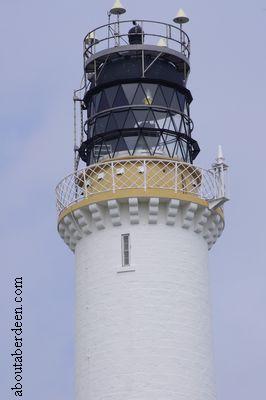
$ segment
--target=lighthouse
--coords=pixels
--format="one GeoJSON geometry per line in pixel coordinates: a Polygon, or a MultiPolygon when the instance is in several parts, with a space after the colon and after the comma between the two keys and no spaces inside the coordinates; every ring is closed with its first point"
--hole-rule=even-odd
{"type": "Polygon", "coordinates": [[[215,161],[207,171],[196,164],[195,160],[201,148],[193,135],[194,126],[190,114],[192,95],[187,85],[190,72],[190,41],[182,26],[190,20],[181,9],[172,23],[142,20],[128,20],[120,18],[127,10],[117,0],[109,13],[107,24],[92,30],[85,36],[83,53],[84,73],[82,85],[74,94],[74,171],[63,179],[56,188],[58,216],[58,232],[75,257],[76,323],[76,395],[75,400],[216,400],[213,364],[208,265],[208,253],[224,230],[224,204],[227,200],[226,185],[227,166],[220,147],[215,161]]]}

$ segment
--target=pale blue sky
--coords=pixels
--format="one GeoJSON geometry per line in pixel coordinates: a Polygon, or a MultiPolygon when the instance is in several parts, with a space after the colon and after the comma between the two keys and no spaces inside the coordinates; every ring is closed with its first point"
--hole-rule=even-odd
{"type": "MultiPolygon", "coordinates": [[[[0,399],[13,399],[10,390],[13,374],[9,353],[14,349],[10,330],[13,320],[13,278],[22,275],[24,280],[24,399],[31,400],[74,400],[73,380],[74,326],[74,257],[57,234],[54,187],[61,178],[72,171],[72,92],[79,84],[82,72],[82,37],[91,29],[106,22],[106,12],[112,5],[112,1],[102,0],[91,2],[82,0],[72,1],[0,0],[0,27],[1,61],[0,65],[1,95],[0,119],[2,144],[0,150],[2,216],[1,221],[1,326],[0,399]]],[[[266,257],[264,199],[266,194],[265,185],[265,85],[266,57],[265,52],[266,2],[262,0],[248,1],[178,1],[123,0],[128,10],[127,18],[145,18],[171,22],[179,7],[183,7],[192,20],[186,28],[192,42],[191,73],[189,85],[194,98],[191,113],[195,126],[194,137],[198,140],[202,150],[195,163],[206,168],[213,162],[218,144],[222,143],[227,162],[230,166],[230,187],[231,201],[226,207],[226,230],[212,250],[210,258],[211,286],[215,357],[218,400],[236,400],[264,399],[266,395],[266,290],[266,257]]]]}

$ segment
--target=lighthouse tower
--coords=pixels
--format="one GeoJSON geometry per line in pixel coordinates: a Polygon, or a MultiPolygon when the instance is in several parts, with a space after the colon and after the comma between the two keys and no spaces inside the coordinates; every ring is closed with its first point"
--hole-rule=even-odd
{"type": "Polygon", "coordinates": [[[76,400],[215,400],[213,371],[208,268],[208,252],[222,233],[224,226],[223,204],[226,200],[225,185],[226,165],[220,148],[216,161],[208,171],[193,164],[201,148],[192,136],[193,124],[190,115],[191,93],[186,85],[190,71],[190,41],[182,26],[188,19],[182,9],[171,24],[142,20],[121,20],[121,16],[126,10],[117,0],[109,15],[108,24],[89,32],[84,39],[84,85],[74,94],[75,114],[75,170],[57,185],[58,232],[75,256],[76,288],[76,400]]]}

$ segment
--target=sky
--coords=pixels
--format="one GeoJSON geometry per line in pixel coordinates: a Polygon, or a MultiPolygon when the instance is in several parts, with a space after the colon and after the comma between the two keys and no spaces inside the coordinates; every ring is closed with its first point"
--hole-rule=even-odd
{"type": "MultiPolygon", "coordinates": [[[[23,276],[23,369],[24,398],[28,400],[74,400],[74,257],[56,232],[55,185],[66,175],[72,172],[73,89],[78,88],[82,73],[82,40],[87,32],[106,22],[106,11],[112,7],[112,1],[102,0],[95,2],[80,0],[72,1],[0,0],[0,47],[1,51],[0,74],[1,85],[0,100],[0,121],[1,135],[0,158],[1,200],[1,245],[0,316],[1,331],[0,352],[0,399],[14,399],[10,389],[14,381],[14,376],[10,353],[14,350],[14,339],[11,330],[14,323],[14,278],[23,276]]],[[[224,233],[210,253],[210,280],[212,304],[215,365],[218,400],[245,400],[266,398],[266,290],[266,251],[264,201],[265,197],[265,122],[266,56],[265,52],[266,16],[266,0],[244,1],[179,1],[124,0],[128,18],[141,18],[171,22],[179,7],[183,7],[191,19],[186,29],[192,41],[191,73],[188,85],[194,98],[191,115],[195,125],[194,136],[200,144],[201,152],[194,164],[207,168],[214,162],[218,145],[222,144],[226,160],[230,167],[230,200],[225,209],[226,226],[224,233]]]]}

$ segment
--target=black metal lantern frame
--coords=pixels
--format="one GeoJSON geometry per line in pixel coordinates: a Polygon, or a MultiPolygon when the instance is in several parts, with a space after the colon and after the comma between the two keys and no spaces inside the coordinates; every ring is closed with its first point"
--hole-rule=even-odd
{"type": "Polygon", "coordinates": [[[138,107],[133,107],[121,108],[99,114],[87,121],[86,130],[88,138],[80,147],[80,156],[88,165],[94,162],[98,162],[104,157],[114,158],[120,155],[124,152],[131,156],[138,154],[142,151],[150,155],[164,155],[168,157],[181,159],[187,162],[192,162],[199,152],[199,147],[196,141],[192,139],[190,134],[193,128],[193,122],[186,115],[167,109],[156,107],[138,107]],[[135,116],[142,115],[141,120],[135,116]]]}
{"type": "Polygon", "coordinates": [[[104,157],[115,158],[123,152],[129,155],[135,155],[141,151],[153,155],[162,154],[169,157],[175,157],[191,163],[199,152],[199,147],[196,141],[191,138],[191,133],[193,129],[193,123],[189,115],[189,107],[192,97],[189,90],[178,85],[170,85],[162,81],[154,81],[140,80],[136,82],[113,82],[113,85],[107,85],[95,88],[87,93],[84,99],[88,114],[88,119],[85,125],[85,132],[88,139],[81,145],[79,153],[82,160],[89,164],[100,161],[104,157]]]}
{"type": "Polygon", "coordinates": [[[197,141],[192,138],[193,123],[190,117],[190,104],[193,98],[186,86],[189,70],[190,43],[188,37],[182,30],[168,24],[161,24],[155,21],[138,21],[139,31],[135,39],[138,43],[132,42],[132,25],[128,27],[133,21],[126,21],[113,26],[109,24],[91,32],[86,37],[84,43],[84,97],[77,100],[81,101],[81,123],[80,148],[76,144],[76,138],[74,148],[76,152],[75,167],[81,158],[87,165],[98,162],[104,159],[139,155],[164,156],[180,160],[191,164],[200,151],[197,141]],[[84,126],[83,122],[83,112],[88,114],[84,126]]]}

